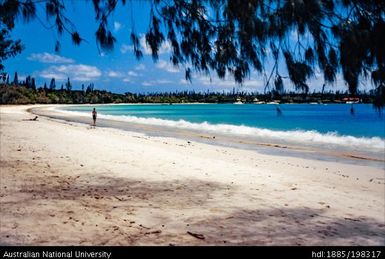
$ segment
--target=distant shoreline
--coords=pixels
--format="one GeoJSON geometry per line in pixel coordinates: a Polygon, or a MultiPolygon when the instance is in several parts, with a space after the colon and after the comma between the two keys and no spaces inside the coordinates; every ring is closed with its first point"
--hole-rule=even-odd
{"type": "Polygon", "coordinates": [[[375,105],[377,101],[373,91],[357,93],[354,97],[346,92],[317,92],[309,93],[287,92],[280,95],[271,95],[271,93],[247,92],[197,92],[193,91],[171,92],[147,93],[132,93],[128,92],[124,94],[113,93],[105,90],[78,90],[50,89],[41,87],[37,89],[28,87],[23,85],[17,86],[0,84],[0,93],[2,97],[0,100],[0,104],[110,104],[114,103],[133,104],[148,104],[152,103],[161,104],[177,104],[181,103],[190,104],[198,103],[199,104],[210,103],[225,104],[229,103],[240,104],[287,104],[291,103],[296,104],[306,103],[311,104],[325,104],[342,103],[355,104],[362,103],[375,105]]]}
{"type": "MultiPolygon", "coordinates": [[[[48,103],[50,104],[44,103],[28,103],[22,104],[4,103],[0,103],[0,106],[5,106],[10,105],[8,106],[31,105],[72,105],[70,106],[86,105],[90,106],[95,105],[184,105],[205,104],[209,105],[220,104],[238,104],[233,102],[220,102],[216,103],[206,102],[186,102],[178,103],[180,102],[173,103],[163,102],[154,103],[156,102],[140,102],[136,103],[48,103]]],[[[366,103],[362,102],[358,103],[334,102],[317,103],[311,102],[289,102],[271,103],[273,102],[259,103],[247,102],[241,104],[252,105],[278,105],[283,104],[314,105],[327,105],[331,104],[344,105],[350,105],[352,104],[357,105],[366,104],[364,105],[373,104],[370,102],[366,103]]]]}

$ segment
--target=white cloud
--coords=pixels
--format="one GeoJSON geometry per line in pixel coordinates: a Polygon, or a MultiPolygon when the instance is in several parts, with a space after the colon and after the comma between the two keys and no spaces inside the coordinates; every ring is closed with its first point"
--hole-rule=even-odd
{"type": "Polygon", "coordinates": [[[238,85],[233,81],[235,80],[230,80],[232,79],[227,77],[224,79],[220,79],[215,76],[216,77],[211,78],[208,76],[203,75],[199,75],[199,76],[195,78],[202,84],[207,86],[209,85],[225,87],[234,87],[238,85]]]}
{"type": "Polygon", "coordinates": [[[146,81],[142,82],[142,85],[145,86],[150,86],[154,85],[154,82],[150,81],[146,81]]]}
{"type": "Polygon", "coordinates": [[[164,70],[171,73],[176,73],[180,72],[179,68],[178,68],[167,62],[163,60],[159,60],[159,61],[156,65],[157,68],[164,70]]]}
{"type": "Polygon", "coordinates": [[[123,54],[127,53],[129,51],[133,50],[133,46],[128,45],[126,44],[122,44],[120,48],[120,52],[123,54]]]}
{"type": "MultiPolygon", "coordinates": [[[[145,36],[146,35],[142,34],[140,39],[139,41],[145,55],[150,55],[152,54],[152,50],[151,50],[150,46],[148,46],[146,42],[145,36]]],[[[171,52],[171,46],[169,42],[167,41],[166,41],[162,43],[158,51],[158,55],[163,54],[171,52]]]]}
{"type": "Polygon", "coordinates": [[[164,84],[168,84],[172,83],[172,81],[163,79],[158,79],[160,80],[154,80],[146,81],[142,82],[142,85],[145,86],[150,86],[164,84]]]}
{"type": "Polygon", "coordinates": [[[133,71],[128,71],[127,75],[128,74],[130,76],[134,77],[138,77],[139,75],[139,74],[133,71]]]}
{"type": "MultiPolygon", "coordinates": [[[[143,54],[147,55],[151,55],[152,53],[150,46],[148,46],[146,42],[145,35],[143,34],[141,34],[139,41],[140,46],[143,52],[143,54]]],[[[167,41],[166,41],[162,43],[158,51],[158,55],[163,54],[171,52],[171,46],[169,42],[167,41]]],[[[121,53],[124,54],[128,52],[128,51],[132,51],[134,48],[132,45],[122,44],[120,48],[121,53]]]]}
{"type": "Polygon", "coordinates": [[[263,89],[264,87],[264,83],[262,79],[249,79],[251,80],[246,80],[243,84],[244,87],[250,88],[255,90],[258,89],[263,89]]]}
{"type": "Polygon", "coordinates": [[[183,85],[188,85],[189,83],[190,82],[184,79],[180,79],[179,83],[183,85]]]}
{"type": "Polygon", "coordinates": [[[141,76],[142,75],[137,73],[137,72],[131,70],[127,72],[127,77],[126,75],[123,79],[124,82],[133,82],[134,80],[133,78],[141,76]]]}
{"type": "Polygon", "coordinates": [[[111,70],[107,72],[107,76],[110,77],[117,78],[125,76],[120,72],[116,71],[114,71],[111,70]]]}
{"type": "Polygon", "coordinates": [[[167,84],[172,83],[172,81],[163,79],[159,79],[161,80],[155,80],[156,83],[161,84],[167,84]]]}
{"type": "Polygon", "coordinates": [[[65,74],[56,72],[57,71],[53,71],[49,68],[45,70],[40,73],[40,77],[48,79],[55,78],[57,80],[63,80],[67,78],[67,76],[65,74]]]}
{"type": "Polygon", "coordinates": [[[223,90],[228,90],[233,88],[234,87],[244,91],[254,91],[259,90],[259,91],[263,90],[264,86],[264,83],[262,79],[255,78],[245,79],[245,80],[242,85],[236,83],[232,77],[228,76],[223,79],[219,79],[216,75],[211,78],[208,76],[202,75],[198,75],[200,76],[193,76],[192,83],[194,84],[195,79],[197,81],[204,86],[211,86],[217,88],[218,91],[223,90]]]}
{"type": "Polygon", "coordinates": [[[140,64],[136,66],[135,69],[135,70],[139,70],[139,71],[147,69],[145,68],[147,67],[143,64],[140,64]]]}
{"type": "Polygon", "coordinates": [[[54,78],[58,80],[62,80],[68,77],[75,81],[89,81],[94,80],[100,77],[102,73],[97,67],[80,64],[78,65],[69,65],[51,66],[44,70],[40,72],[40,76],[47,79],[54,78]]]}
{"type": "Polygon", "coordinates": [[[114,25],[114,31],[117,32],[121,29],[122,25],[122,24],[116,21],[115,21],[113,25],[114,25]]]}
{"type": "Polygon", "coordinates": [[[45,52],[43,53],[32,53],[27,59],[32,61],[36,61],[44,63],[52,63],[56,64],[65,63],[73,63],[75,62],[73,59],[67,58],[57,55],[45,52]]]}

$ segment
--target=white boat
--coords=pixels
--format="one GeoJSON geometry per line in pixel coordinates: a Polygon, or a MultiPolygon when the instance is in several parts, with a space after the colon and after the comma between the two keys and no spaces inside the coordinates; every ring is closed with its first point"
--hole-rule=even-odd
{"type": "Polygon", "coordinates": [[[265,104],[265,102],[264,101],[260,101],[256,98],[254,98],[253,103],[256,104],[265,104]]]}
{"type": "Polygon", "coordinates": [[[232,103],[235,104],[244,104],[239,97],[238,99],[237,97],[236,102],[232,103]]]}
{"type": "Polygon", "coordinates": [[[348,97],[344,98],[341,100],[347,104],[353,104],[360,103],[361,100],[358,98],[357,98],[348,97]]]}

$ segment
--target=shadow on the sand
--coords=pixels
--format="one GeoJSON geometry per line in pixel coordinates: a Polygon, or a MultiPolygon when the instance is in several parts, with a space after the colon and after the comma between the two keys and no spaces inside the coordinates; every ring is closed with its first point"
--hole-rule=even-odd
{"type": "Polygon", "coordinates": [[[231,244],[254,245],[360,245],[385,245],[385,224],[372,218],[362,217],[358,218],[342,217],[335,217],[327,215],[325,209],[297,208],[279,208],[255,210],[247,210],[241,209],[223,217],[212,217],[205,220],[195,222],[191,227],[197,232],[205,235],[208,243],[221,243],[227,245],[231,244]],[[220,236],[223,242],[218,242],[220,236]]]}
{"type": "MultiPolygon", "coordinates": [[[[151,211],[153,217],[162,218],[163,222],[173,222],[177,219],[164,212],[169,210],[180,213],[190,210],[194,211],[194,215],[183,219],[183,223],[188,223],[186,227],[175,232],[157,232],[162,226],[153,226],[157,231],[153,232],[149,229],[139,225],[135,233],[130,230],[129,241],[126,232],[128,227],[120,226],[122,233],[113,240],[100,236],[100,241],[109,244],[167,244],[171,242],[175,244],[214,245],[385,245],[385,223],[368,217],[355,218],[346,212],[346,216],[335,216],[327,211],[331,208],[319,208],[277,207],[272,205],[266,208],[266,204],[259,209],[245,209],[243,205],[237,203],[237,199],[232,200],[232,195],[242,190],[227,185],[209,181],[190,179],[159,181],[134,180],[127,178],[120,178],[86,175],[66,177],[50,176],[42,177],[40,185],[25,184],[21,189],[12,191],[21,195],[26,198],[17,202],[1,202],[8,212],[22,206],[29,206],[54,200],[58,202],[58,207],[55,213],[86,207],[79,223],[85,220],[84,218],[105,217],[104,228],[109,227],[112,223],[109,218],[120,218],[125,215],[134,215],[138,210],[151,211]],[[214,202],[217,211],[210,211],[209,202],[214,202]],[[150,239],[146,232],[157,233],[157,238],[150,239]],[[216,201],[219,196],[225,199],[226,204],[216,201]],[[194,233],[201,238],[197,239],[186,232],[194,233]],[[69,207],[61,209],[59,204],[65,204],[69,207]]],[[[91,233],[82,233],[82,237],[86,240],[95,240],[92,236],[98,231],[91,233]]],[[[47,211],[36,212],[48,218],[47,211]]],[[[77,222],[67,230],[75,231],[77,222]]],[[[79,242],[74,238],[72,243],[79,242]]],[[[48,245],[53,242],[48,240],[48,245]]],[[[77,217],[71,216],[72,220],[77,217]]]]}
{"type": "Polygon", "coordinates": [[[92,198],[98,200],[104,200],[129,201],[134,203],[140,201],[153,202],[155,207],[157,202],[165,206],[178,207],[203,205],[206,201],[212,198],[212,194],[217,191],[228,189],[228,186],[213,182],[191,179],[164,181],[160,181],[132,180],[128,178],[104,177],[87,176],[77,177],[64,177],[46,176],[56,178],[52,179],[58,184],[54,185],[42,184],[39,186],[25,184],[20,192],[25,193],[32,193],[34,199],[73,200],[78,200],[86,198],[92,198]]]}

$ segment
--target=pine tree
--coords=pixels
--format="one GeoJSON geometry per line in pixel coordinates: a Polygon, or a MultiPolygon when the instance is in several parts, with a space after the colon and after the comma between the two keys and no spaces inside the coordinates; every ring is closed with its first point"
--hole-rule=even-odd
{"type": "Polygon", "coordinates": [[[16,87],[17,86],[19,85],[18,79],[18,75],[16,71],[15,73],[13,83],[16,87]]]}
{"type": "Polygon", "coordinates": [[[72,89],[72,85],[71,85],[69,77],[68,77],[66,85],[66,89],[69,93],[72,89]]]}
{"type": "Polygon", "coordinates": [[[32,78],[31,81],[31,88],[34,90],[36,90],[36,87],[35,78],[32,78]]]}
{"type": "Polygon", "coordinates": [[[91,83],[87,86],[86,91],[86,93],[90,93],[93,92],[94,88],[94,84],[92,83],[91,83]]]}
{"type": "Polygon", "coordinates": [[[50,90],[54,90],[56,87],[55,78],[52,78],[50,82],[50,90]]]}
{"type": "Polygon", "coordinates": [[[28,75],[25,80],[25,84],[26,88],[31,88],[31,76],[28,75]]]}
{"type": "Polygon", "coordinates": [[[5,84],[6,80],[6,75],[8,74],[4,73],[1,73],[0,75],[2,83],[5,84]]]}

